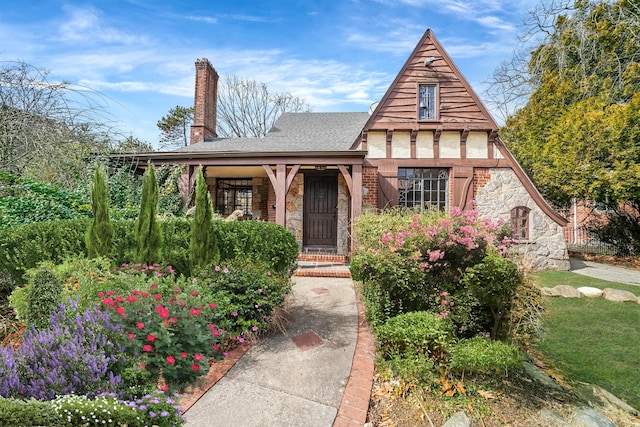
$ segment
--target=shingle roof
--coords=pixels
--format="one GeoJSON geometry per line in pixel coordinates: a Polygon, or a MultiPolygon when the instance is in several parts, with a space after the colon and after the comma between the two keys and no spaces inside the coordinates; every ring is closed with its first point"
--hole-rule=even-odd
{"type": "Polygon", "coordinates": [[[262,138],[219,138],[212,141],[199,142],[177,150],[179,152],[294,152],[317,151],[348,151],[362,130],[365,123],[369,117],[368,113],[359,112],[357,113],[285,113],[279,118],[266,136],[262,138]]]}

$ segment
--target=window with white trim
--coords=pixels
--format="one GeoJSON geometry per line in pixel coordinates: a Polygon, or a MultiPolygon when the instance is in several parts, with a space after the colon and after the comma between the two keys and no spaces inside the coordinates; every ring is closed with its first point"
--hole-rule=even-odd
{"type": "Polygon", "coordinates": [[[419,89],[418,104],[419,102],[418,116],[419,120],[437,120],[437,107],[436,97],[437,93],[436,88],[436,84],[420,84],[419,89]]]}
{"type": "Polygon", "coordinates": [[[440,168],[398,168],[398,185],[399,205],[404,207],[417,208],[421,210],[430,209],[447,210],[448,206],[449,180],[449,170],[440,168]]]}

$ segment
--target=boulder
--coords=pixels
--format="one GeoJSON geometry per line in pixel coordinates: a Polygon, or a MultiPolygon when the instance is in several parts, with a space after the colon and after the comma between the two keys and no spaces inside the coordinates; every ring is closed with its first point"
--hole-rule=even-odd
{"type": "Polygon", "coordinates": [[[560,385],[550,377],[542,370],[533,364],[523,360],[522,365],[524,370],[528,377],[548,388],[555,391],[562,392],[563,390],[562,386],[560,385]]]}
{"type": "Polygon", "coordinates": [[[602,414],[593,408],[586,406],[578,408],[574,411],[572,418],[574,425],[582,427],[617,427],[614,423],[602,414]]]}
{"type": "Polygon", "coordinates": [[[577,288],[577,289],[583,296],[591,298],[598,298],[602,297],[603,293],[604,292],[600,289],[593,287],[588,287],[583,287],[577,288]]]}
{"type": "Polygon", "coordinates": [[[571,424],[566,421],[561,415],[556,412],[547,409],[543,409],[538,412],[539,419],[545,421],[547,425],[557,427],[572,427],[571,424]]]}
{"type": "Polygon", "coordinates": [[[464,411],[459,411],[443,424],[442,427],[471,427],[471,422],[470,420],[464,411]]]}
{"type": "Polygon", "coordinates": [[[603,297],[608,300],[618,302],[633,301],[637,301],[637,297],[631,292],[617,289],[609,288],[603,289],[603,297]]]}
{"type": "Polygon", "coordinates": [[[542,296],[558,296],[556,295],[555,295],[552,288],[547,287],[543,287],[539,289],[542,296]]]}
{"type": "Polygon", "coordinates": [[[558,285],[552,289],[553,293],[557,296],[559,296],[569,298],[580,298],[581,296],[580,292],[575,288],[571,286],[567,285],[558,285]]]}

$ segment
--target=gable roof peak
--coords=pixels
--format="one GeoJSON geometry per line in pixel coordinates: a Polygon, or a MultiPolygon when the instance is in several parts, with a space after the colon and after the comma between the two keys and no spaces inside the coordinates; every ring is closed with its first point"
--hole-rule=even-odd
{"type": "Polygon", "coordinates": [[[430,121],[429,125],[435,128],[463,128],[468,125],[474,128],[481,128],[489,130],[498,130],[497,124],[466,79],[457,67],[445,49],[437,39],[431,29],[426,29],[421,38],[366,123],[364,130],[375,128],[418,128],[423,122],[418,120],[418,86],[422,83],[438,83],[438,105],[437,120],[430,121]]]}

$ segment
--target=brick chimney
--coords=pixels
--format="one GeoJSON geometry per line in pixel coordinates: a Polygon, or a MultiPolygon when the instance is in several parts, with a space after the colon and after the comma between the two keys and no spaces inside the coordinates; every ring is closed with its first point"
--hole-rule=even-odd
{"type": "Polygon", "coordinates": [[[197,59],[195,63],[196,72],[195,85],[194,114],[194,121],[191,127],[190,138],[190,144],[194,144],[206,140],[217,137],[216,128],[217,92],[218,74],[207,58],[197,59]]]}

